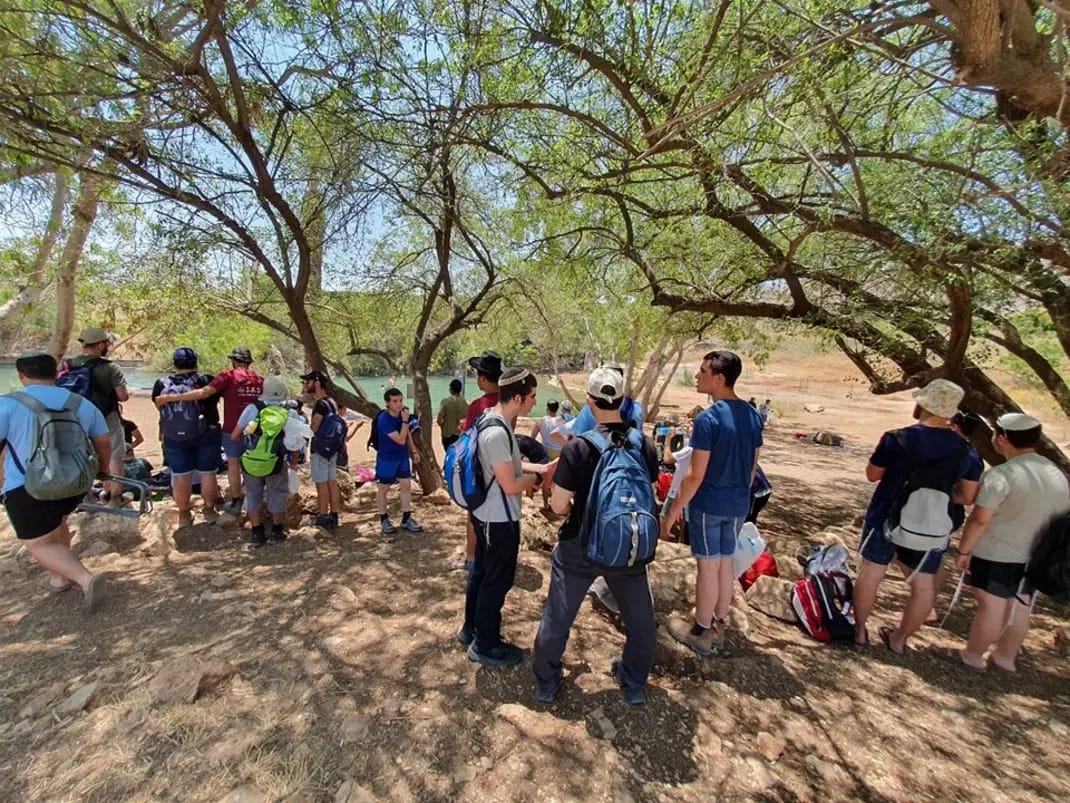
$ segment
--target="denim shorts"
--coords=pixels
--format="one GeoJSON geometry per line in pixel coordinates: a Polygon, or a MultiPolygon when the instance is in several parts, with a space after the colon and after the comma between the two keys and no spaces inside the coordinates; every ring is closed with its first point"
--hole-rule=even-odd
{"type": "Polygon", "coordinates": [[[699,559],[731,558],[735,552],[737,536],[745,520],[745,516],[730,517],[707,513],[689,507],[688,514],[688,529],[691,549],[694,556],[699,559]]]}
{"type": "Polygon", "coordinates": [[[232,440],[229,432],[222,435],[222,449],[228,459],[239,459],[244,450],[242,439],[238,441],[232,440]]]}
{"type": "Polygon", "coordinates": [[[335,457],[327,458],[312,452],[310,459],[310,468],[311,478],[314,483],[325,483],[331,481],[337,480],[337,471],[338,465],[335,457]]]}
{"type": "Polygon", "coordinates": [[[379,459],[376,464],[376,479],[378,484],[383,485],[394,485],[398,480],[411,478],[411,466],[409,457],[407,456],[402,459],[391,461],[379,459]]]}
{"type": "Polygon", "coordinates": [[[192,440],[179,442],[165,439],[163,443],[163,450],[172,478],[186,476],[196,472],[204,474],[215,474],[219,466],[221,445],[221,430],[217,427],[207,429],[202,435],[192,440]]]}
{"type": "Polygon", "coordinates": [[[885,534],[883,526],[878,528],[864,528],[859,553],[862,558],[872,563],[887,566],[893,559],[897,559],[912,572],[934,575],[940,568],[946,549],[927,552],[902,548],[893,543],[885,534]]]}

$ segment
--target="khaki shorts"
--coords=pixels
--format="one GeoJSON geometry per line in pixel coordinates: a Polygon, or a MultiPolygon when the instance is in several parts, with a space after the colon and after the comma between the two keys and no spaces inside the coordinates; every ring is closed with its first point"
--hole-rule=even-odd
{"type": "Polygon", "coordinates": [[[107,425],[111,449],[111,460],[113,461],[117,459],[122,460],[126,455],[125,434],[124,429],[119,417],[118,412],[114,412],[107,415],[105,419],[107,425]]]}

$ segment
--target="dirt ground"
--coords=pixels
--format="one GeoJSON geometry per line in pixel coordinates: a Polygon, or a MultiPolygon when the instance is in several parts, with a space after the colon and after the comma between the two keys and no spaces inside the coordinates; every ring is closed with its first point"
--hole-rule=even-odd
{"type": "MultiPolygon", "coordinates": [[[[416,499],[416,515],[426,528],[424,535],[379,536],[371,488],[356,491],[335,535],[301,527],[287,543],[253,552],[242,549],[242,530],[201,524],[179,532],[165,555],[170,517],[164,509],[142,524],[81,516],[75,546],[93,571],[108,573],[110,595],[100,612],[84,615],[75,594],[45,595],[41,572],[16,558],[17,545],[5,523],[0,550],[0,800],[330,801],[409,800],[563,801],[854,800],[1070,800],[1070,674],[1055,635],[1065,613],[1040,604],[1018,675],[973,674],[925,650],[899,658],[878,645],[862,650],[818,645],[796,628],[750,609],[739,594],[726,654],[701,660],[661,635],[646,707],[626,706],[607,670],[625,638],[614,617],[586,603],[577,619],[565,658],[568,676],[555,706],[535,702],[529,658],[517,669],[488,669],[469,662],[454,637],[461,620],[464,575],[445,566],[463,547],[463,517],[457,509],[416,499]]],[[[767,433],[762,462],[776,490],[759,523],[786,577],[798,576],[792,557],[805,538],[830,529],[854,547],[856,523],[872,490],[861,480],[866,459],[880,432],[910,420],[909,394],[873,399],[854,381],[845,360],[788,356],[741,380],[740,395],[772,398],[781,415],[767,433]],[[844,435],[843,448],[816,446],[793,437],[821,428],[844,435]],[[807,413],[802,404],[823,404],[824,412],[807,413]]],[[[548,555],[536,542],[552,540],[554,527],[529,501],[523,527],[529,537],[503,616],[504,637],[530,649],[548,586],[548,555]]],[[[692,563],[684,547],[665,545],[651,571],[659,620],[688,611],[692,563]]],[[[968,599],[953,611],[945,629],[923,628],[915,647],[961,642],[973,610],[968,599]]],[[[892,624],[905,597],[902,581],[882,586],[877,618],[892,624]]],[[[702,400],[683,387],[673,387],[669,402],[684,411],[702,400]]],[[[143,425],[153,419],[148,400],[137,399],[127,408],[143,425]]],[[[145,444],[144,457],[158,459],[158,445],[145,444]]],[[[364,461],[361,434],[354,461],[364,461]]]]}

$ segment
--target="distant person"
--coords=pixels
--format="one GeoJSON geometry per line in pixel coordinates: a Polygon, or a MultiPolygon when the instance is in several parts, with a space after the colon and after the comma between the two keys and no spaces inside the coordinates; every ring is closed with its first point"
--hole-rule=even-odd
{"type": "MultiPolygon", "coordinates": [[[[214,523],[219,518],[216,510],[217,488],[216,472],[219,468],[222,445],[222,433],[217,398],[210,396],[200,401],[189,401],[159,405],[160,425],[163,452],[170,470],[172,492],[179,511],[178,527],[187,527],[193,524],[192,504],[193,474],[199,475],[205,523],[214,523]]],[[[150,397],[155,401],[207,387],[214,377],[198,370],[198,354],[190,347],[180,347],[172,354],[175,373],[156,381],[150,397]]]]}
{"type": "Polygon", "coordinates": [[[544,415],[536,421],[531,430],[530,437],[535,440],[541,440],[550,460],[556,459],[560,453],[560,447],[553,437],[553,431],[566,422],[559,414],[560,404],[555,400],[549,400],[546,405],[544,415]]]}
{"type": "Polygon", "coordinates": [[[136,422],[123,417],[123,410],[122,405],[119,405],[119,412],[120,418],[123,428],[124,435],[125,455],[127,460],[134,458],[135,454],[134,450],[144,442],[144,437],[139,428],[136,422]]]}
{"type": "Polygon", "coordinates": [[[712,395],[716,402],[695,418],[691,443],[691,460],[677,496],[662,521],[662,536],[671,541],[671,529],[687,507],[687,528],[692,552],[697,561],[696,600],[693,623],[677,617],[670,621],[669,633],[703,657],[723,646],[735,583],[732,566],[737,537],[751,506],[751,489],[762,443],[762,425],[756,410],[737,396],[734,387],[742,371],[742,362],[735,353],[719,350],[706,354],[695,377],[697,392],[712,395]]]}
{"type": "Polygon", "coordinates": [[[905,651],[908,639],[923,625],[935,602],[937,574],[947,545],[924,551],[902,547],[892,541],[889,521],[917,467],[930,466],[951,489],[945,512],[948,536],[953,528],[954,504],[973,504],[982,467],[979,455],[950,427],[950,420],[956,413],[964,395],[962,388],[946,379],[936,379],[914,393],[913,417],[919,423],[883,434],[868,462],[865,472],[866,480],[877,485],[865,514],[859,555],[863,559],[852,591],[856,630],[855,644],[868,644],[866,625],[875,603],[878,589],[893,558],[907,567],[910,595],[897,628],[881,627],[878,634],[887,647],[897,654],[905,651]]]}
{"type": "MultiPolygon", "coordinates": [[[[115,476],[124,476],[125,434],[118,412],[120,403],[128,401],[130,397],[125,376],[117,365],[106,358],[111,346],[112,336],[103,329],[96,327],[82,329],[78,339],[82,346],[82,355],[66,360],[56,382],[59,386],[88,398],[104,415],[111,441],[110,458],[106,471],[115,476]]],[[[108,482],[106,488],[112,506],[119,507],[123,505],[123,486],[119,483],[108,482]]]]}
{"type": "Polygon", "coordinates": [[[463,385],[460,379],[453,378],[449,384],[449,396],[441,401],[436,420],[441,432],[441,441],[444,450],[448,450],[451,445],[458,440],[463,425],[467,416],[468,404],[463,395],[463,385]]]}
{"type": "MultiPolygon", "coordinates": [[[[249,368],[254,359],[248,347],[235,347],[229,355],[231,368],[216,374],[209,385],[189,393],[167,398],[167,402],[203,401],[215,394],[221,394],[223,399],[222,427],[225,433],[233,432],[239,417],[246,408],[260,398],[264,383],[264,377],[249,368]]],[[[223,450],[227,458],[228,483],[226,509],[231,515],[237,516],[241,514],[243,498],[241,456],[244,440],[223,437],[223,450]]]]}
{"type": "MultiPolygon", "coordinates": [[[[0,445],[6,445],[4,461],[3,503],[17,539],[24,542],[28,552],[49,574],[48,588],[51,593],[59,593],[77,586],[82,590],[86,609],[95,610],[104,596],[104,577],[91,573],[70,550],[72,535],[67,525],[67,517],[82,501],[92,481],[87,475],[83,490],[66,498],[39,500],[27,491],[26,469],[30,462],[33,444],[38,438],[40,412],[36,406],[53,410],[66,410],[74,415],[83,432],[74,434],[79,441],[83,435],[90,443],[99,467],[109,466],[111,437],[104,417],[96,406],[62,388],[55,386],[57,363],[53,356],[43,353],[31,353],[19,357],[14,364],[23,390],[0,397],[0,445]]],[[[81,457],[88,457],[89,448],[87,444],[81,457]]]]}
{"type": "Polygon", "coordinates": [[[748,404],[753,408],[757,410],[758,404],[757,406],[756,398],[752,396],[748,399],[747,404],[748,404]]]}
{"type": "MultiPolygon", "coordinates": [[[[337,451],[328,456],[318,453],[316,435],[330,416],[340,416],[338,406],[328,394],[330,378],[324,371],[312,370],[301,376],[304,392],[313,396],[315,400],[311,413],[310,428],[314,434],[311,446],[310,473],[317,490],[318,513],[314,525],[332,531],[338,528],[341,505],[341,495],[337,475],[337,451]]],[[[344,449],[348,426],[338,450],[344,449]]]]}
{"type": "Polygon", "coordinates": [[[570,400],[566,399],[561,402],[560,411],[561,416],[565,422],[572,421],[575,417],[573,410],[573,404],[570,400]]]}
{"type": "Polygon", "coordinates": [[[981,478],[974,505],[960,541],[956,567],[966,573],[965,584],[973,588],[977,605],[966,645],[958,652],[961,662],[972,669],[983,670],[990,664],[1010,673],[1016,671],[1016,660],[1030,625],[1032,591],[1023,580],[1036,537],[1052,518],[1070,509],[1070,489],[1067,478],[1055,463],[1035,451],[1042,433],[1041,423],[1034,417],[1021,413],[1007,413],[997,418],[992,445],[1007,461],[987,470],[981,478]],[[994,649],[986,656],[986,651],[994,644],[994,649]]]}
{"type": "MultiPolygon", "coordinates": [[[[487,349],[479,357],[473,357],[468,360],[468,366],[476,372],[477,384],[483,395],[469,404],[467,411],[463,429],[468,430],[484,412],[499,403],[498,384],[502,371],[502,359],[497,352],[487,349]]],[[[466,550],[463,568],[470,569],[474,560],[476,549],[476,533],[470,518],[466,527],[466,550]]]]}
{"type": "Polygon", "coordinates": [[[398,484],[402,514],[400,528],[413,533],[421,533],[423,529],[412,517],[411,502],[412,464],[419,459],[419,454],[412,448],[409,411],[404,405],[404,398],[399,388],[389,388],[384,394],[385,409],[379,412],[374,424],[377,429],[378,441],[376,461],[377,500],[381,533],[386,534],[396,533],[398,528],[389,519],[387,505],[388,490],[393,485],[398,484]]]}
{"type": "Polygon", "coordinates": [[[767,398],[762,404],[758,406],[758,412],[761,417],[763,424],[768,422],[770,414],[772,410],[771,404],[771,400],[767,398]]]}
{"type": "Polygon", "coordinates": [[[348,444],[367,421],[363,418],[354,421],[355,414],[340,404],[338,408],[338,413],[346,422],[347,429],[345,437],[345,444],[339,453],[336,462],[339,469],[349,472],[349,463],[348,444]]]}

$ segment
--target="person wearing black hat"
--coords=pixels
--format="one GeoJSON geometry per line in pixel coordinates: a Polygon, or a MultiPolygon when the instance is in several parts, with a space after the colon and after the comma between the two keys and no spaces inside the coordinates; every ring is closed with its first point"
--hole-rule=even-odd
{"type": "MultiPolygon", "coordinates": [[[[255,403],[262,393],[264,380],[261,375],[250,369],[253,358],[249,348],[241,346],[233,349],[229,356],[231,368],[217,374],[207,386],[191,392],[162,398],[157,401],[157,406],[168,403],[190,401],[203,401],[216,394],[221,394],[223,399],[222,427],[224,432],[232,432],[243,410],[250,404],[255,403]]],[[[223,450],[227,458],[228,482],[226,512],[236,516],[241,514],[243,500],[242,473],[240,460],[243,442],[223,437],[223,450]]]]}
{"type": "Polygon", "coordinates": [[[204,521],[213,523],[219,518],[215,508],[217,492],[216,473],[223,441],[217,398],[209,393],[203,400],[159,404],[160,399],[170,401],[177,395],[191,395],[191,391],[206,388],[214,377],[198,370],[198,354],[191,347],[180,347],[173,353],[174,374],[157,380],[152,389],[152,399],[159,406],[163,453],[171,473],[172,490],[179,512],[179,527],[191,526],[193,522],[192,503],[193,473],[199,473],[204,521]]]}
{"type": "MultiPolygon", "coordinates": [[[[337,529],[339,522],[338,518],[341,505],[341,499],[337,476],[337,463],[334,456],[327,458],[315,451],[315,437],[310,458],[310,473],[317,490],[318,512],[314,525],[329,530],[337,529]]],[[[329,376],[321,370],[311,370],[300,377],[303,382],[303,391],[314,396],[315,400],[312,410],[310,426],[313,433],[318,432],[325,418],[332,414],[338,414],[337,404],[328,396],[327,389],[330,384],[329,376]]]]}

